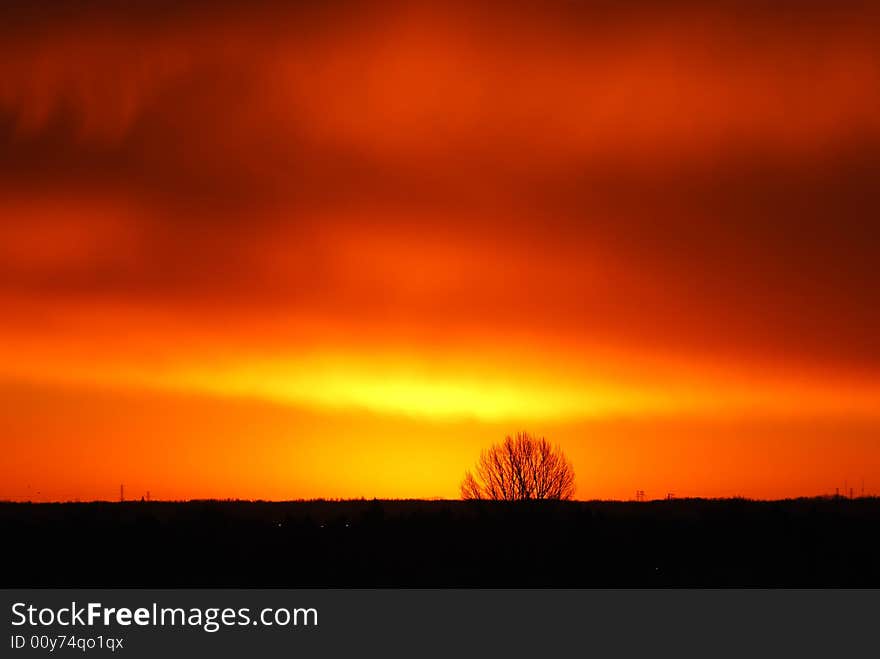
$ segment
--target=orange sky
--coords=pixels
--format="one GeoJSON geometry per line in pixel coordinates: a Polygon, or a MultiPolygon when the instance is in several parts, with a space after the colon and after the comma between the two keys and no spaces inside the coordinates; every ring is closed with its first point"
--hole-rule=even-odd
{"type": "Polygon", "coordinates": [[[559,3],[463,3],[99,2],[81,6],[12,1],[0,9],[0,436],[3,452],[0,499],[115,499],[121,481],[133,497],[150,490],[154,498],[227,497],[451,497],[482,447],[524,428],[560,443],[576,464],[579,498],[681,495],[776,497],[834,492],[835,487],[880,492],[879,205],[880,137],[880,13],[868,3],[679,2],[559,3]]]}

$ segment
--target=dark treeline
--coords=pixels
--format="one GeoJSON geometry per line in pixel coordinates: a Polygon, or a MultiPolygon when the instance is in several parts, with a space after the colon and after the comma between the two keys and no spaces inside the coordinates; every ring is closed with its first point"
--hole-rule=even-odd
{"type": "Polygon", "coordinates": [[[880,499],[803,499],[775,502],[732,500],[680,500],[644,503],[608,502],[543,502],[531,505],[458,501],[156,502],[40,504],[0,503],[0,528],[6,556],[2,569],[2,586],[141,586],[174,587],[424,586],[428,587],[603,586],[880,586],[880,499]]]}

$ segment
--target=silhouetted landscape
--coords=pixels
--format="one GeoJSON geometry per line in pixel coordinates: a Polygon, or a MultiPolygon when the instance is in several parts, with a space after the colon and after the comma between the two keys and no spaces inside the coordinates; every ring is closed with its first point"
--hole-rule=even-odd
{"type": "Polygon", "coordinates": [[[214,501],[33,504],[0,503],[0,529],[6,550],[2,582],[6,587],[122,587],[356,587],[671,586],[675,587],[880,586],[880,498],[818,498],[772,501],[686,499],[649,502],[525,502],[382,500],[276,502],[214,501]]]}

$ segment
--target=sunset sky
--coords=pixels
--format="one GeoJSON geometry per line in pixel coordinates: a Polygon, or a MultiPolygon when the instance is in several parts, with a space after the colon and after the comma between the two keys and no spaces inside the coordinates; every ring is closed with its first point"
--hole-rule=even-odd
{"type": "Polygon", "coordinates": [[[130,497],[176,498],[457,497],[460,479],[486,445],[525,429],[561,445],[576,467],[579,498],[705,496],[781,497],[833,493],[836,487],[880,493],[880,8],[870,2],[455,2],[429,3],[133,1],[57,2],[11,0],[0,12],[0,500],[115,499],[121,482],[130,497]]]}

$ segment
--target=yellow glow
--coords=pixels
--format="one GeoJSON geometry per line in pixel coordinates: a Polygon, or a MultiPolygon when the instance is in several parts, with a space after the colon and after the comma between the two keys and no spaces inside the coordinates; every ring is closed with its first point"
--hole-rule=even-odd
{"type": "Polygon", "coordinates": [[[561,382],[553,385],[537,377],[516,383],[500,374],[436,372],[436,368],[373,365],[369,363],[325,358],[316,360],[306,359],[285,364],[255,363],[176,373],[167,381],[174,387],[223,395],[244,396],[331,408],[355,407],[377,412],[446,418],[469,417],[487,421],[522,418],[539,419],[555,419],[599,416],[631,410],[655,407],[660,401],[652,401],[652,396],[635,392],[561,382]]]}
{"type": "Polygon", "coordinates": [[[770,412],[786,414],[799,409],[807,399],[815,412],[875,414],[880,407],[880,392],[835,386],[823,389],[785,381],[769,381],[757,386],[747,380],[699,381],[682,374],[668,381],[645,378],[639,382],[595,376],[549,364],[542,369],[514,373],[500,365],[480,370],[466,370],[461,364],[411,363],[386,357],[371,359],[353,356],[305,356],[291,361],[253,362],[181,370],[164,374],[155,386],[186,391],[199,391],[216,395],[246,397],[331,409],[359,408],[375,413],[447,418],[471,418],[490,422],[519,419],[552,421],[649,414],[770,412]]]}
{"type": "Polygon", "coordinates": [[[224,354],[240,352],[240,348],[186,343],[186,355],[153,350],[147,342],[136,357],[115,349],[112,335],[100,342],[103,361],[96,361],[91,352],[79,348],[72,335],[59,344],[29,349],[23,339],[16,350],[0,345],[4,375],[11,379],[129,388],[252,399],[330,410],[359,409],[373,413],[443,419],[472,419],[489,422],[522,421],[527,423],[615,417],[710,414],[734,415],[751,414],[853,414],[874,418],[880,415],[880,390],[869,383],[828,378],[793,378],[777,373],[652,360],[649,356],[624,357],[602,350],[575,358],[522,346],[495,347],[483,346],[467,351],[394,351],[379,347],[356,350],[336,348],[278,352],[278,357],[250,353],[224,359],[224,354]]]}

